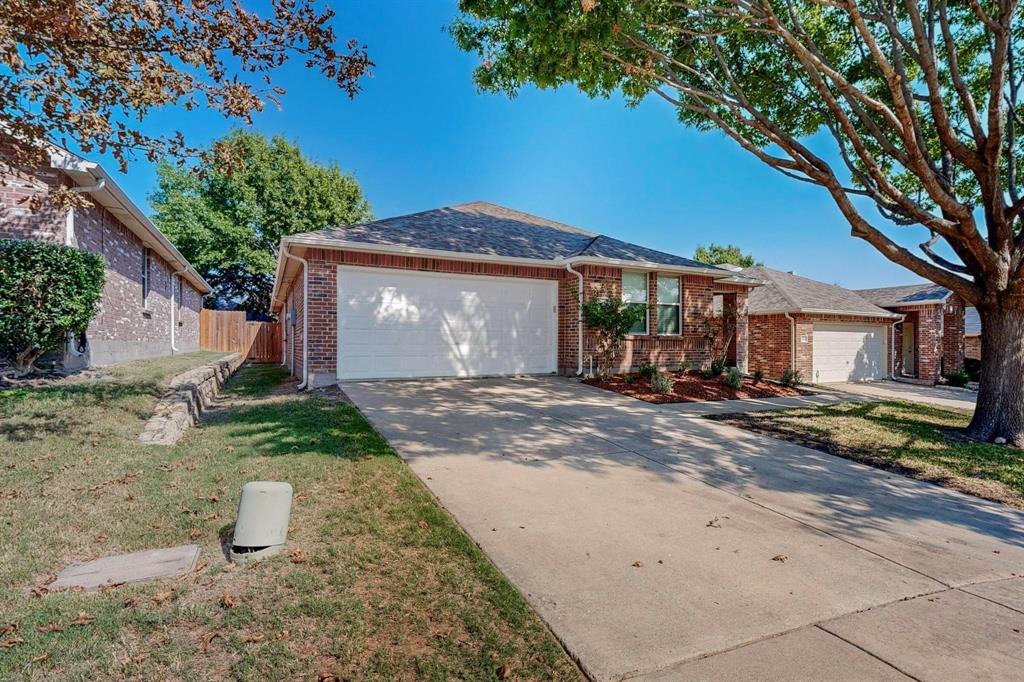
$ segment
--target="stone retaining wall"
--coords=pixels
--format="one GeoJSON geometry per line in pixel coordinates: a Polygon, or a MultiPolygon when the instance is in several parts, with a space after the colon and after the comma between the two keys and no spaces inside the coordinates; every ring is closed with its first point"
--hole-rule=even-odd
{"type": "Polygon", "coordinates": [[[140,443],[151,445],[175,445],[186,430],[197,422],[202,412],[208,408],[224,384],[243,363],[244,359],[242,355],[235,353],[179,375],[169,383],[170,390],[158,403],[156,409],[139,438],[140,443]]]}

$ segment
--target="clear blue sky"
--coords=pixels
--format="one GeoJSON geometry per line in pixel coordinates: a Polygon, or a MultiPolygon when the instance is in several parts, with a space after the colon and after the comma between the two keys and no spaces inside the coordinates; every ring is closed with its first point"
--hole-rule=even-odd
{"type": "MultiPolygon", "coordinates": [[[[632,111],[616,100],[589,100],[570,88],[554,91],[526,90],[516,99],[477,93],[470,76],[476,57],[459,52],[443,29],[455,15],[454,1],[428,0],[349,2],[334,0],[340,38],[356,37],[367,44],[376,67],[362,94],[351,101],[324,79],[295,65],[280,74],[287,91],[281,111],[270,109],[257,117],[254,127],[267,134],[282,133],[298,143],[309,157],[338,163],[357,177],[379,218],[474,200],[489,201],[688,257],[699,242],[736,243],[769,266],[848,287],[884,286],[919,281],[913,274],[889,262],[868,245],[849,236],[849,229],[825,191],[782,177],[747,154],[719,133],[697,133],[678,124],[669,105],[653,100],[632,111]]],[[[147,120],[147,131],[182,129],[191,143],[204,143],[225,133],[232,125],[213,115],[167,111],[147,120]]],[[[156,179],[152,165],[139,160],[118,181],[142,207],[156,179]]]]}

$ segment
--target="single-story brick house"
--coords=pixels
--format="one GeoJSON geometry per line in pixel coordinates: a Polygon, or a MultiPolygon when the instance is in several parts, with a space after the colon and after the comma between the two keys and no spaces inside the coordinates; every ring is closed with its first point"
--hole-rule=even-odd
{"type": "Polygon", "coordinates": [[[856,291],[760,266],[741,270],[742,275],[762,280],[765,285],[752,291],[748,300],[749,366],[752,371],[759,369],[769,376],[779,376],[786,368],[793,367],[800,371],[805,381],[817,383],[882,380],[888,378],[918,379],[933,384],[944,372],[962,367],[962,341],[963,309],[957,298],[944,289],[931,284],[856,291]]]}
{"type": "Polygon", "coordinates": [[[976,308],[972,306],[965,309],[964,326],[964,357],[972,359],[981,360],[981,320],[976,308]]]}
{"type": "Polygon", "coordinates": [[[873,303],[902,316],[902,320],[895,326],[894,348],[896,376],[934,383],[946,373],[963,370],[965,307],[961,298],[947,289],[931,283],[913,285],[861,290],[856,292],[873,303]]]}
{"type": "MultiPolygon", "coordinates": [[[[284,322],[284,360],[306,386],[319,386],[346,380],[364,379],[588,372],[595,353],[595,335],[579,321],[579,297],[613,296],[650,307],[647,319],[629,336],[615,362],[620,371],[647,360],[663,366],[707,364],[713,353],[706,329],[717,296],[741,310],[756,281],[737,273],[488,203],[474,202],[369,223],[289,236],[282,240],[271,306],[284,322]]],[[[746,318],[737,318],[736,362],[746,367],[746,318]]]]}
{"type": "MultiPolygon", "coordinates": [[[[70,340],[63,357],[65,367],[100,366],[138,359],[199,350],[199,313],[204,295],[211,291],[211,287],[132,201],[101,166],[60,149],[52,148],[47,165],[30,170],[6,171],[0,183],[0,239],[33,239],[73,246],[103,256],[106,262],[105,280],[99,311],[82,339],[70,340]],[[92,206],[60,210],[46,199],[58,187],[88,194],[92,206]],[[40,207],[34,211],[28,202],[36,197],[40,207]]],[[[0,136],[0,155],[12,160],[14,139],[0,136]]]]}

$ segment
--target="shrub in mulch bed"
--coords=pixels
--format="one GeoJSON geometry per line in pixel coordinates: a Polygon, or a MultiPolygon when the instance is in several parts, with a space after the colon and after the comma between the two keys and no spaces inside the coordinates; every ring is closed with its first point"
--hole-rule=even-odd
{"type": "Polygon", "coordinates": [[[706,378],[700,373],[695,371],[685,372],[666,372],[674,382],[671,390],[667,393],[657,393],[652,390],[650,380],[638,374],[614,375],[604,378],[598,377],[585,380],[584,383],[652,403],[660,404],[680,402],[695,402],[758,398],[787,397],[813,394],[809,390],[787,387],[775,382],[765,380],[757,382],[745,377],[738,390],[727,386],[720,377],[706,378]]]}

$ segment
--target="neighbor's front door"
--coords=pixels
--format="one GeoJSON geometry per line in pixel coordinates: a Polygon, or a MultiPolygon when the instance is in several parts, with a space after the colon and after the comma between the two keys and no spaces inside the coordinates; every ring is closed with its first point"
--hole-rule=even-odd
{"type": "Polygon", "coordinates": [[[913,323],[903,323],[902,328],[902,374],[910,376],[916,376],[915,355],[915,329],[913,323]]]}

